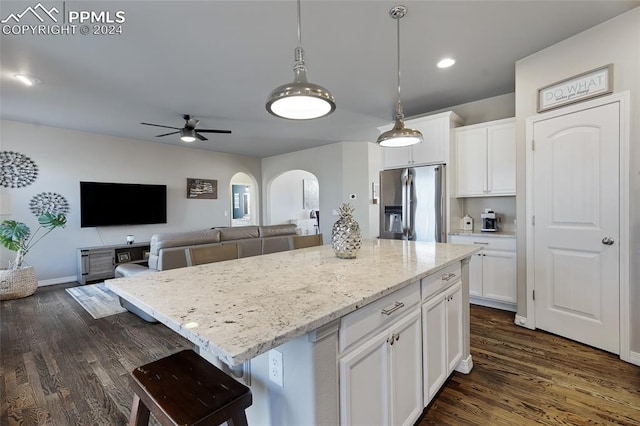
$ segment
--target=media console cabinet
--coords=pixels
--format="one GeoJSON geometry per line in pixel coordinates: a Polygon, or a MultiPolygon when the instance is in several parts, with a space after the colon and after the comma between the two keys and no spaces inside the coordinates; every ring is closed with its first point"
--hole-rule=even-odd
{"type": "Polygon", "coordinates": [[[86,284],[94,281],[98,281],[115,277],[115,268],[121,264],[128,263],[147,264],[150,250],[150,243],[145,242],[141,243],[102,246],[79,248],[77,251],[77,282],[81,284],[86,284]]]}

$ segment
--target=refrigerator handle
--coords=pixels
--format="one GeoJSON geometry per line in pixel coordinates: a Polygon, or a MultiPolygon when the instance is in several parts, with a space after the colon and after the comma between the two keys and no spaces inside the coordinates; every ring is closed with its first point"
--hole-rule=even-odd
{"type": "Polygon", "coordinates": [[[444,199],[445,195],[444,169],[442,166],[435,169],[435,177],[437,194],[435,200],[436,205],[435,206],[437,212],[439,212],[439,217],[436,221],[435,226],[435,234],[436,242],[444,242],[445,240],[444,224],[445,218],[445,206],[446,204],[444,199]]]}
{"type": "Polygon", "coordinates": [[[407,240],[412,240],[415,232],[413,223],[412,216],[413,211],[412,206],[413,183],[413,177],[410,173],[408,176],[407,189],[407,196],[406,194],[407,202],[407,240]]]}
{"type": "Polygon", "coordinates": [[[407,197],[408,179],[408,175],[405,170],[401,177],[402,189],[401,187],[402,197],[402,228],[403,236],[407,237],[406,236],[408,231],[408,227],[407,216],[408,218],[407,209],[407,197]]]}

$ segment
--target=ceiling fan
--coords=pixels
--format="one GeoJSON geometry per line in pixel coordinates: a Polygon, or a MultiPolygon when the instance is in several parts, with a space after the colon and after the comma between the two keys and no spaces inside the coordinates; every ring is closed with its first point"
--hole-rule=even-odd
{"type": "Polygon", "coordinates": [[[161,137],[174,134],[180,134],[181,140],[184,142],[193,142],[197,139],[204,141],[209,140],[199,133],[215,133],[230,134],[231,130],[205,129],[198,129],[196,132],[196,127],[200,122],[186,113],[183,117],[185,121],[185,126],[181,128],[174,127],[149,123],[141,123],[139,124],[178,130],[176,131],[155,136],[157,137],[161,137]]]}

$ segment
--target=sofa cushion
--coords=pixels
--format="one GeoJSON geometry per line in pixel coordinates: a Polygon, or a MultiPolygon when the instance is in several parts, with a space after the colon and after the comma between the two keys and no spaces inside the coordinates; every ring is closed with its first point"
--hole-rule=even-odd
{"type": "Polygon", "coordinates": [[[206,229],[197,231],[176,233],[167,233],[155,234],[151,237],[150,248],[151,255],[158,255],[160,249],[174,247],[179,247],[212,243],[220,243],[220,230],[216,229],[206,229]]]}
{"type": "Polygon", "coordinates": [[[219,228],[216,230],[220,232],[220,237],[221,241],[229,241],[245,239],[256,238],[260,236],[258,226],[244,226],[240,227],[219,228]]]}
{"type": "Polygon", "coordinates": [[[275,225],[261,226],[259,227],[260,233],[260,237],[271,237],[287,235],[295,235],[297,227],[295,224],[283,224],[281,225],[275,225]]]}
{"type": "Polygon", "coordinates": [[[263,238],[262,241],[262,254],[267,254],[291,250],[293,249],[293,235],[286,235],[284,236],[279,236],[263,238]]]}

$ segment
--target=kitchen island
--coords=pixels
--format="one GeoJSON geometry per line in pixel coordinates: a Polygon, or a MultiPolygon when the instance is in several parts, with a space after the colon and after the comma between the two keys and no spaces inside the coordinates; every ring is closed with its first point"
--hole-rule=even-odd
{"type": "MultiPolygon", "coordinates": [[[[328,245],[172,270],[140,276],[107,281],[107,287],[121,297],[194,343],[200,354],[245,381],[252,388],[254,403],[247,412],[249,424],[349,424],[379,414],[360,413],[358,400],[368,388],[378,383],[379,393],[371,392],[372,398],[383,398],[379,415],[388,417],[389,422],[405,417],[405,411],[390,393],[391,380],[401,377],[390,363],[401,358],[390,350],[413,342],[413,350],[408,367],[414,370],[412,376],[419,379],[419,387],[414,382],[412,397],[420,400],[419,407],[412,407],[405,420],[418,416],[427,401],[422,392],[424,342],[432,340],[421,329],[434,326],[431,318],[441,317],[445,323],[450,315],[443,305],[442,315],[429,317],[429,304],[440,297],[449,302],[454,298],[447,293],[450,284],[458,283],[459,325],[459,365],[454,367],[467,373],[472,367],[469,351],[468,272],[463,262],[480,249],[472,246],[392,240],[365,240],[356,259],[338,259],[328,245]],[[379,348],[379,358],[368,358],[362,352],[367,344],[386,339],[386,348],[379,348]],[[399,339],[404,335],[391,329],[412,323],[413,338],[399,339]],[[374,367],[384,372],[370,374],[374,367]],[[355,359],[370,359],[366,364],[355,359]]],[[[452,343],[439,338],[448,331],[443,323],[443,329],[434,334],[445,357],[452,343]]],[[[425,387],[432,388],[427,384],[434,376],[425,372],[425,387]]],[[[425,370],[433,357],[424,355],[425,370]]]]}

